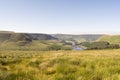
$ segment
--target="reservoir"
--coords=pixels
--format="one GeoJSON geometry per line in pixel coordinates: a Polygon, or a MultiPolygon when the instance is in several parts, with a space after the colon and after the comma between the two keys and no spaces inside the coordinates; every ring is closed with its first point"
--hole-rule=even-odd
{"type": "Polygon", "coordinates": [[[66,43],[71,43],[73,45],[71,45],[73,50],[83,50],[85,49],[77,45],[76,44],[74,41],[66,41],[66,43]]]}
{"type": "Polygon", "coordinates": [[[85,50],[83,48],[76,46],[72,48],[74,49],[72,50],[85,50]]]}

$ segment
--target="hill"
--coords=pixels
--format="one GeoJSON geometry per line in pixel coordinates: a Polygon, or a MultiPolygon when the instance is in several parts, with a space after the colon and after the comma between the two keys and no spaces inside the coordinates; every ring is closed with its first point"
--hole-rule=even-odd
{"type": "Polygon", "coordinates": [[[52,36],[47,34],[31,33],[18,33],[3,31],[5,32],[1,31],[3,32],[0,32],[0,50],[56,50],[67,49],[71,49],[71,45],[64,45],[64,42],[63,42],[52,36]]]}
{"type": "Polygon", "coordinates": [[[31,40],[29,41],[34,40],[46,40],[57,39],[55,38],[50,35],[46,34],[42,34],[28,33],[13,33],[5,31],[0,31],[0,41],[10,40],[11,41],[27,41],[31,40]]]}
{"type": "Polygon", "coordinates": [[[62,50],[66,49],[68,50],[73,48],[73,43],[75,47],[76,46],[82,47],[80,46],[87,48],[85,47],[91,47],[88,49],[95,49],[93,48],[101,49],[112,47],[120,45],[120,35],[116,35],[112,36],[108,35],[90,34],[84,35],[76,35],[60,34],[48,34],[32,33],[18,33],[10,31],[0,31],[0,50],[8,49],[11,50],[11,49],[14,50],[59,50],[63,49],[62,50]],[[110,44],[106,46],[106,42],[110,44]],[[103,43],[102,47],[101,48],[101,43],[103,43]],[[105,46],[104,44],[105,41],[105,46]],[[87,43],[87,46],[86,45],[87,43]]]}
{"type": "Polygon", "coordinates": [[[102,36],[104,35],[95,34],[91,34],[81,35],[75,35],[61,34],[53,34],[51,35],[61,40],[65,40],[76,41],[80,42],[89,41],[94,41],[101,37],[102,36]]]}
{"type": "Polygon", "coordinates": [[[120,44],[120,35],[111,35],[113,36],[109,35],[106,35],[101,37],[96,41],[107,41],[113,44],[120,44]]]}
{"type": "Polygon", "coordinates": [[[2,47],[6,48],[10,48],[14,47],[15,49],[15,47],[24,46],[31,46],[29,45],[34,46],[32,45],[37,46],[37,42],[39,45],[40,42],[38,41],[43,40],[56,40],[56,38],[55,38],[50,35],[46,34],[42,34],[28,33],[18,33],[6,31],[0,31],[0,45],[1,49],[2,47]]]}

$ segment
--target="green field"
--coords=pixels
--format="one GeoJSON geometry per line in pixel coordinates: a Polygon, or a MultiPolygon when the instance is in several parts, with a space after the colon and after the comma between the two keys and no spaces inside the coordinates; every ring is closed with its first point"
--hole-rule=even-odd
{"type": "Polygon", "coordinates": [[[0,80],[120,80],[120,51],[119,49],[117,50],[93,50],[75,51],[71,50],[67,51],[0,51],[0,80]]]}

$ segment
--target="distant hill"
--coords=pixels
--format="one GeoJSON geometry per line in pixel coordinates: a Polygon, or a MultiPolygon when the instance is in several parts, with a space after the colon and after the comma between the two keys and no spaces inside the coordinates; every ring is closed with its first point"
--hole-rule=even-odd
{"type": "Polygon", "coordinates": [[[75,35],[61,34],[53,34],[51,35],[61,40],[73,40],[74,42],[74,40],[79,42],[90,41],[94,41],[101,37],[102,36],[104,35],[94,34],[90,34],[86,35],[88,34],[84,35],[75,35]]]}
{"type": "Polygon", "coordinates": [[[10,31],[0,31],[0,50],[41,50],[56,49],[72,49],[72,45],[71,42],[76,44],[77,45],[83,42],[87,42],[102,41],[106,41],[110,43],[111,44],[119,44],[120,46],[120,35],[111,36],[107,35],[91,34],[85,35],[87,34],[83,35],[76,35],[60,34],[48,34],[32,33],[18,33],[10,31]]]}
{"type": "Polygon", "coordinates": [[[0,33],[15,33],[12,31],[0,31],[0,33]]]}
{"type": "Polygon", "coordinates": [[[6,31],[0,31],[0,43],[1,45],[0,46],[10,46],[21,45],[25,46],[24,45],[32,43],[35,39],[35,41],[44,40],[56,40],[56,38],[55,38],[50,35],[46,34],[42,34],[28,33],[18,33],[6,31]]]}
{"type": "Polygon", "coordinates": [[[4,31],[0,31],[0,50],[62,50],[60,49],[65,50],[71,49],[71,45],[64,45],[64,41],[63,43],[61,40],[59,40],[56,38],[48,34],[31,33],[19,33],[4,31]]]}
{"type": "Polygon", "coordinates": [[[107,41],[113,44],[120,44],[120,35],[106,35],[101,37],[96,41],[107,41]]]}
{"type": "Polygon", "coordinates": [[[55,38],[50,35],[46,34],[42,34],[28,33],[17,33],[4,31],[0,31],[0,41],[7,41],[5,40],[10,41],[26,41],[39,40],[48,40],[57,39],[55,38]]]}

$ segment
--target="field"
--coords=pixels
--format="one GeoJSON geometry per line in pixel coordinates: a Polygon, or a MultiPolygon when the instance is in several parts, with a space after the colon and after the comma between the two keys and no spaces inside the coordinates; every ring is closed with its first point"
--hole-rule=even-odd
{"type": "Polygon", "coordinates": [[[0,51],[0,80],[120,80],[120,50],[118,49],[116,50],[93,50],[75,51],[71,50],[67,51],[18,51],[0,51]]]}

